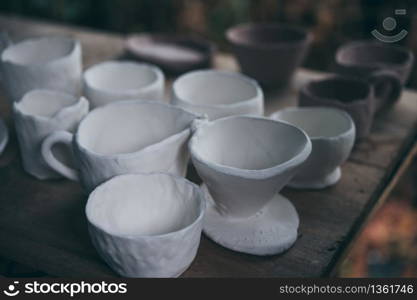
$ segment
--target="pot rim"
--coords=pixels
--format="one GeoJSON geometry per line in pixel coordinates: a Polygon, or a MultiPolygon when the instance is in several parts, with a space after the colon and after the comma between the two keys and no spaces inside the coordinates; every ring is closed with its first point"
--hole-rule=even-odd
{"type": "Polygon", "coordinates": [[[28,38],[16,43],[14,43],[6,47],[0,54],[0,59],[2,63],[8,64],[12,65],[16,67],[29,68],[41,67],[46,66],[57,63],[63,60],[68,58],[75,53],[77,49],[81,49],[81,45],[79,40],[73,38],[68,36],[54,35],[49,35],[45,36],[28,38]],[[4,54],[8,51],[12,51],[14,47],[20,46],[23,44],[35,42],[39,42],[43,40],[51,40],[51,39],[71,42],[71,47],[67,52],[60,56],[56,58],[50,60],[45,63],[37,63],[39,62],[25,64],[18,62],[8,60],[4,60],[4,54]]]}
{"type": "Polygon", "coordinates": [[[340,46],[336,51],[335,59],[336,63],[342,66],[346,66],[371,67],[392,66],[398,68],[410,67],[414,60],[414,53],[407,48],[397,45],[391,45],[383,44],[379,42],[371,40],[360,40],[358,41],[354,41],[348,42],[340,46]],[[380,62],[372,63],[360,64],[353,62],[344,62],[341,57],[345,51],[349,51],[355,48],[366,47],[369,46],[377,47],[383,49],[389,49],[389,50],[404,54],[406,58],[402,63],[386,63],[380,62]]]}
{"type": "Polygon", "coordinates": [[[220,109],[238,107],[247,104],[247,103],[256,102],[260,100],[264,101],[264,95],[262,89],[259,84],[256,80],[249,77],[238,72],[224,70],[208,69],[201,69],[188,72],[180,76],[173,82],[172,88],[172,92],[177,102],[186,104],[188,106],[206,108],[218,108],[220,109]],[[181,80],[185,80],[189,77],[198,74],[217,74],[228,77],[232,77],[245,82],[249,84],[254,87],[255,91],[255,96],[251,98],[228,104],[196,104],[185,99],[179,96],[178,91],[178,86],[181,80]]]}
{"type": "Polygon", "coordinates": [[[89,195],[85,209],[85,211],[88,223],[93,226],[100,231],[108,235],[125,239],[136,241],[143,239],[164,238],[180,234],[188,230],[193,227],[203,219],[205,213],[206,203],[206,199],[200,188],[195,184],[184,177],[183,177],[166,172],[136,172],[132,173],[117,175],[102,183],[96,187],[94,189],[89,195]],[[198,214],[194,221],[178,230],[172,231],[166,233],[150,235],[151,234],[141,234],[137,235],[116,233],[106,230],[93,221],[90,214],[91,206],[91,202],[94,196],[107,184],[112,181],[117,180],[124,177],[135,177],[152,176],[155,175],[162,175],[167,176],[178,182],[181,181],[186,184],[189,185],[196,191],[198,200],[198,214]]]}
{"type": "Polygon", "coordinates": [[[249,115],[234,115],[207,122],[197,128],[190,140],[188,145],[192,159],[195,160],[209,168],[214,169],[225,174],[250,179],[266,179],[284,172],[288,169],[293,168],[299,165],[307,159],[312,149],[311,141],[306,133],[301,129],[293,125],[283,122],[264,117],[249,115]],[[299,152],[284,162],[280,163],[268,168],[260,169],[246,169],[229,166],[222,164],[209,161],[200,156],[194,148],[198,138],[199,138],[199,131],[209,126],[213,126],[213,124],[227,121],[234,119],[239,119],[258,120],[266,122],[271,122],[292,128],[303,135],[305,142],[304,148],[299,152]]]}
{"type": "Polygon", "coordinates": [[[229,43],[243,47],[254,49],[263,49],[265,50],[280,49],[292,47],[297,47],[301,45],[308,45],[312,42],[313,38],[313,33],[303,27],[286,23],[272,22],[249,22],[245,23],[241,23],[233,26],[227,29],[225,36],[229,43]],[[247,28],[257,28],[259,29],[268,28],[280,30],[285,30],[298,33],[304,36],[303,38],[292,41],[284,41],[277,43],[266,43],[262,44],[242,41],[233,36],[236,31],[245,29],[247,28]]]}
{"type": "Polygon", "coordinates": [[[311,141],[327,141],[338,140],[349,136],[355,132],[355,125],[353,120],[348,113],[340,109],[334,107],[322,106],[305,106],[301,107],[287,107],[277,111],[271,114],[270,118],[291,124],[290,122],[283,120],[279,120],[279,115],[283,113],[293,111],[298,112],[305,111],[303,112],[312,111],[324,111],[322,110],[332,111],[338,114],[347,120],[348,120],[349,126],[346,130],[338,134],[330,136],[316,135],[312,136],[308,135],[311,141]]]}
{"type": "Polygon", "coordinates": [[[143,62],[127,61],[108,60],[108,61],[101,62],[91,66],[83,72],[82,79],[85,86],[90,89],[96,91],[103,93],[114,95],[119,95],[123,94],[127,97],[130,95],[134,95],[139,92],[143,92],[149,90],[153,88],[165,79],[164,75],[161,69],[155,65],[143,62]],[[137,67],[146,67],[151,72],[155,75],[155,79],[148,84],[142,87],[125,89],[117,91],[110,89],[106,87],[98,87],[91,83],[91,78],[88,76],[92,76],[92,72],[96,71],[106,65],[129,65],[137,67]]]}
{"type": "Polygon", "coordinates": [[[109,104],[98,107],[92,110],[81,120],[75,133],[73,138],[73,142],[80,151],[89,156],[93,156],[97,157],[101,159],[108,159],[112,160],[117,159],[130,159],[144,153],[152,152],[154,148],[159,146],[162,144],[167,144],[171,143],[175,141],[180,137],[185,134],[191,132],[191,125],[192,121],[190,122],[190,126],[187,128],[158,142],[148,145],[143,148],[136,151],[127,153],[105,154],[99,153],[90,149],[89,149],[80,143],[80,131],[85,121],[93,115],[105,109],[111,109],[112,106],[121,105],[154,105],[171,109],[177,110],[181,112],[194,117],[193,120],[203,117],[193,113],[179,107],[174,106],[167,103],[162,102],[154,100],[147,100],[133,99],[131,100],[125,100],[113,102],[109,104]]]}

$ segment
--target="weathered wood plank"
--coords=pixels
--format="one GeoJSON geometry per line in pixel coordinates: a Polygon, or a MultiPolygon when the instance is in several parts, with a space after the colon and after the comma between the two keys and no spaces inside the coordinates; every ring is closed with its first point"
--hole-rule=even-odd
{"type": "MultiPolygon", "coordinates": [[[[299,191],[285,188],[283,194],[293,201],[301,219],[298,242],[288,251],[278,256],[258,257],[241,254],[223,248],[203,237],[197,258],[183,276],[190,277],[250,276],[254,277],[277,276],[321,276],[329,272],[385,188],[402,159],[406,156],[415,137],[417,126],[417,93],[406,91],[401,100],[392,110],[377,119],[371,135],[368,141],[357,145],[350,159],[342,168],[343,174],[341,181],[335,186],[321,191],[299,191]]],[[[10,144],[0,159],[0,255],[4,256],[54,275],[83,277],[98,276],[114,276],[113,272],[100,260],[91,244],[87,233],[84,207],[86,199],[77,183],[64,180],[48,181],[38,181],[23,172],[13,129],[10,144]]],[[[65,26],[57,26],[13,18],[0,17],[0,26],[19,38],[28,36],[48,34],[70,34],[80,39],[84,49],[84,64],[88,65],[120,55],[123,50],[123,39],[119,36],[93,32],[65,26]]],[[[267,115],[284,106],[296,104],[296,91],[305,81],[324,75],[304,70],[298,73],[293,88],[284,92],[266,91],[266,109],[267,115]]],[[[216,67],[232,70],[237,69],[233,58],[227,55],[216,56],[216,67]]],[[[0,115],[10,120],[9,106],[2,96],[0,102],[0,115]]],[[[191,171],[190,178],[197,179],[191,171]]]]}

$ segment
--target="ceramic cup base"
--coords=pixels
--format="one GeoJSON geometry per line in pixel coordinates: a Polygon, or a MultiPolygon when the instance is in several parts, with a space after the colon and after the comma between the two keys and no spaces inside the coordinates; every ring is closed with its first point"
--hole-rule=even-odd
{"type": "Polygon", "coordinates": [[[340,180],[341,176],[341,170],[338,166],[335,170],[326,176],[322,178],[318,178],[317,180],[309,181],[291,181],[287,186],[292,188],[301,189],[321,189],[335,184],[340,180]]]}
{"type": "Polygon", "coordinates": [[[277,193],[271,201],[267,204],[257,213],[249,218],[241,219],[231,218],[223,215],[218,212],[210,195],[205,185],[202,185],[203,192],[208,200],[203,230],[206,235],[211,239],[224,247],[236,251],[256,255],[272,255],[280,253],[291,247],[297,239],[297,232],[299,224],[299,217],[294,207],[289,200],[277,193]]]}

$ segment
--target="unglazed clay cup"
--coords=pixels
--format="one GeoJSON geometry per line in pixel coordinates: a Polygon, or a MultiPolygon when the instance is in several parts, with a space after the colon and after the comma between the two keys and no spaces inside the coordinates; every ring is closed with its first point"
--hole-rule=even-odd
{"type": "Polygon", "coordinates": [[[301,64],[306,54],[312,39],[312,35],[304,29],[284,24],[270,23],[250,23],[248,24],[241,24],[231,28],[227,31],[226,36],[236,56],[242,71],[249,76],[259,81],[262,85],[269,86],[283,87],[289,84],[296,70],[301,64]]]}
{"type": "Polygon", "coordinates": [[[81,92],[81,74],[82,70],[81,53],[81,44],[76,40],[65,37],[39,37],[25,40],[15,44],[11,44],[2,50],[0,57],[1,61],[0,66],[4,86],[11,101],[18,101],[28,92],[35,89],[44,89],[55,90],[73,95],[78,97],[81,92]]]}
{"type": "Polygon", "coordinates": [[[335,76],[331,76],[322,79],[311,81],[304,85],[299,92],[299,106],[325,106],[334,107],[346,111],[351,117],[355,124],[357,140],[362,140],[368,136],[374,119],[374,96],[373,87],[365,81],[353,77],[335,76]]]}
{"type": "Polygon", "coordinates": [[[86,70],[83,75],[84,89],[85,96],[89,99],[93,108],[107,104],[116,101],[133,99],[156,100],[163,100],[165,81],[163,72],[157,67],[151,64],[126,61],[107,61],[93,66],[86,70]]]}
{"type": "Polygon", "coordinates": [[[72,180],[80,180],[85,190],[89,192],[101,183],[116,175],[138,172],[168,172],[181,176],[185,176],[189,153],[186,146],[191,133],[191,125],[197,116],[180,108],[162,102],[152,101],[131,100],[117,102],[94,109],[81,121],[75,134],[64,131],[58,131],[51,134],[43,141],[42,154],[48,165],[57,172],[72,180]],[[59,160],[51,149],[59,143],[73,150],[75,165],[71,166],[59,160]]]}
{"type": "Polygon", "coordinates": [[[311,151],[311,142],[303,131],[292,125],[261,117],[247,116],[231,116],[211,122],[199,122],[196,126],[196,130],[189,143],[190,151],[193,163],[204,184],[203,188],[210,203],[206,214],[204,231],[211,239],[227,248],[242,252],[259,255],[276,254],[289,248],[297,239],[298,216],[292,204],[278,193],[291,179],[295,175],[302,164],[308,157],[311,151]]]}
{"type": "MultiPolygon", "coordinates": [[[[14,121],[22,159],[25,171],[39,179],[46,179],[62,177],[47,165],[41,154],[41,149],[42,141],[50,134],[58,130],[65,130],[70,132],[74,132],[82,118],[88,113],[89,105],[88,101],[83,97],[77,98],[69,94],[48,90],[34,90],[25,94],[23,98],[18,102],[14,102],[13,109],[14,121]]],[[[66,160],[68,156],[61,149],[57,148],[53,152],[62,159],[66,160]]]]}
{"type": "Polygon", "coordinates": [[[200,114],[206,114],[212,120],[227,116],[248,114],[255,115],[263,115],[264,109],[264,98],[262,90],[255,80],[249,78],[236,72],[221,71],[215,70],[200,70],[186,73],[178,78],[173,84],[172,91],[172,98],[171,103],[190,111],[200,114]]]}
{"type": "Polygon", "coordinates": [[[355,138],[355,125],[348,113],[338,109],[327,107],[289,107],[276,112],[271,115],[271,119],[287,122],[305,131],[309,137],[312,143],[312,151],[308,159],[304,162],[299,171],[290,182],[288,186],[296,188],[321,189],[335,184],[341,179],[341,171],[340,167],[347,159],[350,154],[354,144],[355,138]]]}
{"type": "Polygon", "coordinates": [[[88,220],[89,232],[93,243],[99,254],[114,271],[125,277],[177,277],[185,271],[195,258],[200,241],[205,205],[204,198],[198,186],[183,178],[165,173],[151,173],[147,174],[128,174],[115,177],[97,187],[90,195],[86,207],[86,215],[88,220]]]}
{"type": "Polygon", "coordinates": [[[376,112],[392,104],[399,99],[402,89],[410,74],[414,59],[413,53],[409,49],[398,46],[384,44],[372,41],[354,41],[346,44],[340,47],[337,51],[335,59],[335,71],[344,75],[355,76],[368,81],[375,86],[375,108],[376,112]]]}

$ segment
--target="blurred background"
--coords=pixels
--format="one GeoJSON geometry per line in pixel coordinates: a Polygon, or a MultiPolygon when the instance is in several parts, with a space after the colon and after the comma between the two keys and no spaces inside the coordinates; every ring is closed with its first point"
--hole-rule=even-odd
{"type": "MultiPolygon", "coordinates": [[[[417,56],[417,1],[386,0],[196,0],[6,0],[0,0],[0,14],[9,14],[86,27],[123,34],[146,31],[156,32],[197,33],[215,42],[222,51],[229,50],[224,38],[224,31],[234,24],[251,21],[275,21],[300,25],[311,29],[315,36],[312,48],[304,64],[305,67],[318,70],[327,70],[331,64],[336,48],[345,42],[354,39],[371,39],[371,30],[376,29],[384,34],[391,35],[404,29],[408,30],[408,35],[397,43],[412,49],[417,56]],[[384,29],[382,21],[388,17],[394,17],[397,23],[395,28],[390,33],[384,29]],[[395,15],[395,9],[406,9],[406,15],[395,15]]],[[[387,201],[375,214],[365,228],[339,271],[339,276],[350,277],[366,276],[377,277],[400,276],[417,276],[417,159],[413,163],[387,201]]],[[[16,264],[0,259],[0,273],[15,276],[38,276],[43,275],[16,264]]],[[[407,85],[411,88],[417,88],[417,69],[416,64],[407,85]]]]}

